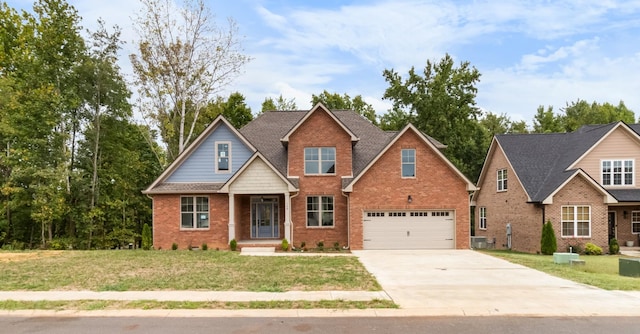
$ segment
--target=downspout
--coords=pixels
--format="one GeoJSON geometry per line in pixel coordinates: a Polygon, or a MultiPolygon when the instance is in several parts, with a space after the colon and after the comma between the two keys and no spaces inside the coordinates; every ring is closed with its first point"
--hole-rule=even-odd
{"type": "Polygon", "coordinates": [[[542,209],[542,226],[543,224],[543,227],[546,222],[545,213],[545,209],[546,205],[542,204],[541,203],[542,209]]]}
{"type": "Polygon", "coordinates": [[[288,241],[292,248],[294,244],[293,242],[294,236],[293,219],[291,219],[292,213],[292,202],[291,200],[296,197],[300,194],[300,191],[298,190],[295,195],[287,195],[291,197],[289,197],[289,206],[288,211],[289,209],[289,215],[288,215],[291,220],[290,223],[290,229],[291,235],[290,233],[291,240],[288,241]]]}
{"type": "Polygon", "coordinates": [[[347,200],[347,245],[343,247],[345,248],[343,249],[350,249],[350,203],[350,197],[343,191],[342,190],[342,194],[347,200]]]}

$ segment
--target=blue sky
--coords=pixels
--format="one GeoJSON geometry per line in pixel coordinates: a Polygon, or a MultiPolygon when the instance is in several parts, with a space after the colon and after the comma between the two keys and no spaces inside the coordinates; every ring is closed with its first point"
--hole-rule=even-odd
{"type": "MultiPolygon", "coordinates": [[[[412,65],[421,70],[428,59],[436,62],[448,52],[457,62],[468,61],[483,74],[478,85],[477,104],[484,110],[507,115],[514,120],[526,120],[530,125],[538,105],[552,105],[557,112],[569,102],[579,99],[617,104],[621,100],[640,117],[640,1],[420,1],[398,0],[363,1],[326,1],[251,0],[211,1],[206,3],[222,24],[227,16],[237,21],[245,53],[254,58],[228,90],[241,92],[255,113],[266,96],[294,98],[299,108],[309,108],[311,96],[326,90],[352,96],[361,95],[382,115],[390,106],[389,102],[381,99],[387,85],[382,76],[383,69],[395,69],[404,75],[412,65]]],[[[122,52],[121,65],[125,73],[130,74],[128,55],[134,48],[132,43],[136,37],[129,22],[139,6],[135,0],[69,0],[83,18],[83,26],[93,28],[98,17],[102,17],[109,25],[118,24],[123,30],[123,39],[129,43],[122,52]]],[[[11,0],[8,5],[17,8],[30,8],[33,1],[11,0]]]]}

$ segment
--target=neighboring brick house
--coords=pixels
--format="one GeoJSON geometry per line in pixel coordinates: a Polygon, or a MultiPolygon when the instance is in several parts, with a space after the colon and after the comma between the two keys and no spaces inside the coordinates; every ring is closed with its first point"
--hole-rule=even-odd
{"type": "Polygon", "coordinates": [[[475,235],[488,237],[489,242],[495,239],[495,248],[504,248],[533,253],[539,252],[542,227],[543,222],[551,221],[557,238],[558,251],[565,251],[570,246],[577,246],[583,250],[586,243],[592,243],[601,247],[607,253],[609,241],[616,237],[622,247],[628,241],[633,241],[637,245],[640,232],[640,173],[634,163],[640,160],[640,124],[628,125],[622,122],[603,125],[585,126],[572,133],[526,134],[508,134],[495,136],[489,149],[478,183],[478,190],[473,194],[472,203],[475,207],[475,235]],[[511,237],[507,236],[508,224],[511,230],[511,237]]]}
{"type": "Polygon", "coordinates": [[[476,187],[439,151],[446,147],[409,124],[399,132],[384,132],[353,111],[339,110],[331,111],[319,103],[309,111],[265,112],[240,130],[235,130],[223,117],[219,117],[143,192],[153,198],[153,228],[155,249],[169,249],[174,242],[181,248],[198,247],[205,243],[212,248],[227,248],[230,241],[235,239],[240,247],[261,245],[278,246],[284,238],[298,248],[303,241],[311,249],[321,241],[328,247],[338,246],[353,249],[395,249],[468,248],[470,234],[469,195],[476,187]]]}

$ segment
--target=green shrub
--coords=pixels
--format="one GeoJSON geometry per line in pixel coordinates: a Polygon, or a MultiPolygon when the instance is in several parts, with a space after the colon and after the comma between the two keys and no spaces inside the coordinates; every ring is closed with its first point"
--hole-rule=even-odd
{"type": "Polygon", "coordinates": [[[322,241],[318,241],[316,245],[318,250],[321,251],[325,250],[324,249],[324,242],[322,241]]]}
{"type": "Polygon", "coordinates": [[[287,239],[283,239],[282,241],[281,248],[284,251],[288,251],[289,247],[289,244],[287,239]]]}
{"type": "Polygon", "coordinates": [[[618,240],[614,238],[610,240],[609,247],[609,253],[613,255],[618,254],[619,252],[619,245],[617,241],[618,240]]]}
{"type": "Polygon", "coordinates": [[[602,255],[602,248],[592,243],[587,243],[585,246],[585,254],[588,255],[602,255]]]}
{"type": "Polygon", "coordinates": [[[554,230],[552,224],[549,219],[546,224],[543,225],[541,240],[541,250],[542,254],[548,255],[552,255],[557,249],[557,243],[554,230]]]}
{"type": "Polygon", "coordinates": [[[237,243],[236,239],[232,239],[229,244],[230,246],[231,251],[236,251],[237,247],[237,243]]]}
{"type": "Polygon", "coordinates": [[[203,251],[207,251],[208,249],[208,245],[205,243],[204,242],[201,246],[201,248],[203,251]]]}
{"type": "Polygon", "coordinates": [[[153,244],[152,237],[152,233],[151,229],[147,223],[146,222],[143,226],[142,233],[142,248],[145,250],[149,250],[151,249],[153,244]]]}
{"type": "Polygon", "coordinates": [[[308,250],[306,248],[306,242],[304,241],[302,241],[300,245],[300,249],[304,251],[308,250]]]}
{"type": "Polygon", "coordinates": [[[174,242],[175,243],[172,243],[171,249],[173,250],[177,250],[178,248],[178,244],[174,242]]]}
{"type": "Polygon", "coordinates": [[[339,242],[336,241],[333,246],[334,246],[334,250],[338,251],[340,250],[340,246],[339,242]]]}

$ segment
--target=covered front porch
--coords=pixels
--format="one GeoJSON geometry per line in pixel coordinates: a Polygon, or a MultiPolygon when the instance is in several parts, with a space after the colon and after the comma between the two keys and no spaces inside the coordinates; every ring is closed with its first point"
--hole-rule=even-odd
{"type": "Polygon", "coordinates": [[[286,194],[230,194],[229,241],[236,239],[239,248],[246,247],[257,247],[280,246],[283,239],[291,240],[290,197],[288,193],[286,194]]]}
{"type": "Polygon", "coordinates": [[[640,246],[640,203],[620,203],[619,205],[613,206],[609,206],[607,215],[608,219],[608,228],[609,240],[616,238],[621,249],[625,247],[631,250],[632,249],[640,246]]]}

